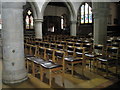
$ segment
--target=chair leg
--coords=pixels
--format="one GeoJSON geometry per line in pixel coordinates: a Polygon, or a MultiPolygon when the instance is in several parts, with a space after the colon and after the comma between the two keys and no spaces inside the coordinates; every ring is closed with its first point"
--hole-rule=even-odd
{"type": "Polygon", "coordinates": [[[102,63],[100,62],[101,63],[101,67],[99,68],[104,69],[102,63]]]}
{"type": "Polygon", "coordinates": [[[96,66],[95,63],[96,63],[95,59],[93,57],[93,70],[95,73],[96,68],[95,70],[96,66]]]}
{"type": "Polygon", "coordinates": [[[83,60],[82,63],[82,75],[84,75],[85,68],[86,64],[86,60],[83,60]]]}
{"type": "Polygon", "coordinates": [[[106,75],[107,77],[109,72],[108,71],[108,61],[106,64],[106,75]]]}
{"type": "Polygon", "coordinates": [[[52,74],[51,70],[49,70],[49,84],[51,88],[52,84],[52,78],[51,74],[52,74]]]}
{"type": "Polygon", "coordinates": [[[29,74],[29,64],[27,59],[27,71],[29,74]]]}
{"type": "Polygon", "coordinates": [[[35,76],[35,66],[33,61],[32,64],[32,75],[35,76]]]}
{"type": "Polygon", "coordinates": [[[66,65],[66,63],[64,61],[63,68],[63,73],[65,73],[66,65]]]}
{"type": "Polygon", "coordinates": [[[98,73],[99,66],[98,65],[99,61],[97,59],[96,62],[96,73],[98,73]]]}
{"type": "Polygon", "coordinates": [[[89,59],[90,61],[90,73],[91,71],[91,59],[89,59]]]}
{"type": "Polygon", "coordinates": [[[64,88],[64,71],[63,71],[62,76],[61,75],[62,78],[62,82],[64,88]]]}
{"type": "Polygon", "coordinates": [[[74,64],[72,62],[72,68],[71,73],[73,77],[74,71],[74,64]]]}
{"type": "Polygon", "coordinates": [[[41,65],[40,68],[40,80],[43,81],[43,69],[41,65]]]}
{"type": "Polygon", "coordinates": [[[118,59],[116,62],[116,76],[118,73],[118,59]]]}

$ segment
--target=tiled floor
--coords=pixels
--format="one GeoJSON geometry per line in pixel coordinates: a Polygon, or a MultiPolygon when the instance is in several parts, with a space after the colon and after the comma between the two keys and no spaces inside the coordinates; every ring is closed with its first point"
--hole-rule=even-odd
{"type": "MultiPolygon", "coordinates": [[[[107,78],[103,75],[105,75],[105,72],[99,70],[99,72],[98,73],[94,72],[93,71],[93,70],[90,72],[88,65],[85,70],[84,75],[81,73],[81,66],[79,65],[75,67],[77,68],[75,74],[74,72],[74,76],[71,76],[70,72],[68,71],[69,72],[65,73],[64,78],[64,88],[105,88],[111,85],[112,85],[119,80],[119,79],[112,75],[109,75],[109,78],[107,78]]],[[[30,74],[28,74],[29,78],[28,80],[22,83],[10,86],[6,85],[3,84],[3,88],[50,88],[48,84],[47,84],[48,82],[48,78],[47,80],[48,75],[44,76],[44,80],[43,81],[45,82],[42,82],[38,79],[40,78],[36,78],[34,77],[30,74]]],[[[61,76],[56,76],[52,81],[52,88],[63,88],[61,80],[61,76]]]]}
{"type": "Polygon", "coordinates": [[[21,83],[16,84],[12,85],[7,85],[3,84],[2,87],[5,88],[50,88],[50,86],[44,83],[43,83],[38,79],[34,77],[30,74],[28,74],[29,79],[21,83]]]}

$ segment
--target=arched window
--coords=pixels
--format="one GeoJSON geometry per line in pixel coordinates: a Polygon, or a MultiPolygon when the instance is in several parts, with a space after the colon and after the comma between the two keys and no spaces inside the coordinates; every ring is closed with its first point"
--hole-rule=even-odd
{"type": "Polygon", "coordinates": [[[93,22],[92,17],[92,9],[89,5],[88,3],[84,3],[83,5],[82,3],[80,10],[81,10],[80,15],[81,16],[80,19],[81,20],[80,23],[83,24],[88,24],[93,22]]]}
{"type": "Polygon", "coordinates": [[[66,14],[62,14],[61,17],[61,30],[62,28],[64,31],[67,26],[67,15],[66,14]]]}
{"type": "Polygon", "coordinates": [[[27,29],[33,29],[34,25],[33,16],[31,10],[28,10],[26,16],[25,20],[26,28],[27,29]]]}
{"type": "Polygon", "coordinates": [[[61,29],[64,29],[64,19],[63,18],[65,17],[61,16],[61,29]]]}
{"type": "Polygon", "coordinates": [[[2,18],[0,13],[0,29],[2,29],[2,18]]]}

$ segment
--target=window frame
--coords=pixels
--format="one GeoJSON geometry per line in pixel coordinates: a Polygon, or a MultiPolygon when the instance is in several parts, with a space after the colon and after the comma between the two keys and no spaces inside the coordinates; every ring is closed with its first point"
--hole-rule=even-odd
{"type": "Polygon", "coordinates": [[[79,15],[80,25],[92,25],[93,23],[93,12],[92,15],[92,23],[89,23],[89,19],[90,19],[89,15],[90,15],[89,11],[89,7],[93,8],[89,5],[90,4],[86,2],[82,3],[79,10],[80,16],[79,15]],[[85,23],[85,4],[87,3],[88,5],[88,23],[85,23]],[[81,23],[81,8],[83,4],[84,6],[84,23],[81,23]]]}
{"type": "Polygon", "coordinates": [[[26,30],[30,30],[34,29],[34,21],[33,11],[31,9],[27,9],[29,10],[26,10],[25,21],[25,28],[26,30]],[[26,28],[26,24],[27,26],[26,22],[26,18],[28,15],[29,21],[29,28],[26,28]],[[33,27],[32,25],[33,28],[31,28],[31,23],[30,19],[32,15],[33,21],[33,27]],[[28,11],[32,12],[30,13],[32,14],[28,14],[28,11]]]}

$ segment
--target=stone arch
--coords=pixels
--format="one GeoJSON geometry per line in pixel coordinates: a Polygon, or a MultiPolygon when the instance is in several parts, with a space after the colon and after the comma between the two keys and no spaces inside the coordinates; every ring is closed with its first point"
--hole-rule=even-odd
{"type": "Polygon", "coordinates": [[[79,20],[80,15],[80,11],[81,7],[84,3],[87,3],[91,8],[92,6],[92,0],[88,0],[90,1],[88,3],[87,0],[83,0],[82,2],[81,0],[81,3],[77,11],[77,23],[78,21],[77,28],[77,32],[80,36],[81,34],[84,35],[88,35],[89,33],[93,33],[93,24],[85,25],[85,26],[80,24],[80,18],[79,20]],[[87,29],[88,28],[90,29],[87,29]]]}
{"type": "Polygon", "coordinates": [[[40,13],[40,12],[37,2],[29,2],[28,0],[28,2],[31,6],[31,7],[33,10],[33,14],[35,19],[39,19],[41,14],[40,13]]]}
{"type": "MultiPolygon", "coordinates": [[[[69,0],[61,0],[58,2],[62,2],[65,3],[65,4],[67,7],[70,13],[70,17],[71,21],[76,20],[76,17],[74,8],[72,4],[69,0]]],[[[43,5],[41,11],[41,15],[43,18],[45,9],[46,8],[49,2],[53,2],[53,0],[47,0],[43,5]]],[[[54,1],[55,3],[55,0],[54,1]]]]}
{"type": "Polygon", "coordinates": [[[77,11],[77,17],[80,10],[81,5],[86,2],[92,7],[92,0],[91,0],[88,2],[86,0],[82,1],[77,11]]]}
{"type": "Polygon", "coordinates": [[[80,5],[77,11],[77,17],[80,10],[81,5],[86,2],[92,7],[92,0],[89,0],[89,2],[86,0],[82,0],[80,5]]]}
{"type": "MultiPolygon", "coordinates": [[[[36,24],[37,20],[41,19],[40,18],[40,14],[41,16],[40,11],[40,10],[37,2],[32,2],[27,0],[26,4],[27,2],[29,4],[31,9],[33,13],[34,21],[34,28],[35,29],[31,30],[33,34],[34,37],[34,34],[36,38],[36,33],[38,33],[37,30],[38,32],[38,28],[36,28],[36,24]]],[[[25,32],[26,33],[30,32],[28,31],[30,30],[27,31],[26,29],[25,32]]]]}

